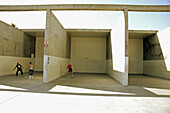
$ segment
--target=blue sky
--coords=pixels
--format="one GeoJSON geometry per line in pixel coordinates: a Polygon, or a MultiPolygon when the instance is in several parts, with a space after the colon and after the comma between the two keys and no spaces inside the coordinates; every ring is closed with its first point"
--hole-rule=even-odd
{"type": "MultiPolygon", "coordinates": [[[[109,29],[113,28],[114,25],[121,14],[121,12],[109,11],[55,11],[53,12],[65,28],[74,28],[105,29],[109,29]]],[[[0,5],[21,5],[42,4],[119,4],[138,5],[170,5],[170,0],[0,0],[0,5]]],[[[170,12],[129,12],[129,29],[138,30],[161,30],[170,27],[170,12]]],[[[45,18],[46,13],[41,11],[37,11],[35,12],[0,12],[0,20],[1,20],[9,24],[14,23],[18,28],[29,29],[40,29],[40,28],[44,29],[45,27],[45,18]]]]}

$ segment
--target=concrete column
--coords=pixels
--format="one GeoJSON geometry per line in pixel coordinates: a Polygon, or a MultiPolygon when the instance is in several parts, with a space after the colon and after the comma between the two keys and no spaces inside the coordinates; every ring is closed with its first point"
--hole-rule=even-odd
{"type": "Polygon", "coordinates": [[[125,56],[128,56],[128,9],[124,9],[124,13],[125,21],[125,56]]]}
{"type": "MultiPolygon", "coordinates": [[[[46,55],[48,55],[48,47],[44,47],[44,60],[43,73],[43,82],[46,83],[47,83],[47,70],[48,72],[47,68],[48,58],[46,55]]],[[[48,44],[48,40],[50,28],[50,18],[51,10],[49,9],[47,9],[46,14],[46,25],[45,34],[44,43],[47,42],[48,44]]]]}
{"type": "Polygon", "coordinates": [[[60,77],[61,76],[65,75],[67,72],[66,68],[68,64],[69,58],[68,51],[68,47],[67,49],[69,43],[67,33],[63,26],[61,24],[50,9],[48,9],[46,13],[46,27],[45,31],[44,48],[44,65],[43,82],[46,83],[47,83],[56,79],[60,77]]]}
{"type": "Polygon", "coordinates": [[[128,65],[129,67],[128,62],[129,62],[128,55],[128,39],[129,41],[128,34],[128,9],[124,9],[123,14],[124,12],[125,26],[125,80],[124,85],[128,85],[128,65]]]}
{"type": "MultiPolygon", "coordinates": [[[[49,38],[48,34],[49,36],[50,26],[50,18],[51,10],[49,9],[47,9],[46,14],[46,23],[45,36],[44,42],[47,42],[48,44],[48,36],[49,38]]],[[[44,47],[44,55],[48,55],[48,47],[44,47]]]]}

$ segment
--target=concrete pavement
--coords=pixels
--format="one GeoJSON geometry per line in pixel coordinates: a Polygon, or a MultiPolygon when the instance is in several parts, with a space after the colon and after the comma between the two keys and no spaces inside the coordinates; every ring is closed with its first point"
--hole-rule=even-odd
{"type": "Polygon", "coordinates": [[[28,74],[21,76],[15,77],[15,75],[1,76],[0,79],[0,113],[24,113],[30,112],[53,113],[89,113],[153,113],[157,112],[162,113],[170,113],[170,84],[169,80],[146,76],[134,75],[129,75],[129,86],[122,86],[117,82],[106,75],[102,74],[75,74],[75,78],[68,78],[65,76],[46,84],[42,83],[42,73],[35,73],[33,80],[28,80],[28,74]]]}

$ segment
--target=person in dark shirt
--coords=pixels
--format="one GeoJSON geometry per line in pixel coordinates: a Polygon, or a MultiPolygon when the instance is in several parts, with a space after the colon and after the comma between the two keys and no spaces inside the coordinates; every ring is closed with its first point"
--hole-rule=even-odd
{"type": "Polygon", "coordinates": [[[70,77],[70,71],[73,79],[74,78],[72,69],[72,65],[70,63],[67,67],[68,71],[68,75],[69,73],[68,78],[70,77]]]}
{"type": "Polygon", "coordinates": [[[16,76],[18,76],[18,72],[20,71],[22,76],[23,74],[23,70],[22,72],[23,66],[21,64],[17,63],[18,64],[14,67],[13,71],[14,70],[17,68],[16,76]]]}

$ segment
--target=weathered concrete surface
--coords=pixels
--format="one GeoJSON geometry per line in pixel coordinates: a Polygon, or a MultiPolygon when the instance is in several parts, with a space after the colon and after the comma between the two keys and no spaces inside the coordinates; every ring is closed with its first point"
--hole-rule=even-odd
{"type": "Polygon", "coordinates": [[[69,48],[71,43],[70,43],[71,41],[69,40],[71,40],[69,36],[68,36],[66,31],[62,25],[60,23],[53,13],[50,10],[47,15],[49,16],[47,21],[48,21],[47,29],[46,29],[45,33],[46,37],[45,35],[45,41],[49,42],[48,43],[48,47],[44,48],[48,50],[43,54],[48,55],[59,57],[66,58],[70,58],[70,52],[69,48]]]}
{"type": "Polygon", "coordinates": [[[67,67],[69,61],[70,55],[70,43],[71,45],[70,37],[68,36],[66,31],[60,23],[55,16],[51,11],[52,10],[47,10],[46,19],[45,41],[45,43],[48,43],[48,47],[44,47],[44,67],[43,72],[44,70],[43,77],[43,82],[46,83],[47,83],[67,73],[66,67],[67,67]]]}
{"type": "Polygon", "coordinates": [[[128,21],[128,9],[124,9],[124,12],[123,10],[125,21],[124,19],[125,23],[125,56],[128,57],[128,49],[129,47],[128,46],[128,42],[129,38],[128,35],[129,37],[128,32],[128,24],[129,26],[128,21]]]}
{"type": "Polygon", "coordinates": [[[128,50],[129,54],[129,58],[128,73],[131,74],[143,74],[143,39],[137,38],[135,39],[129,39],[129,52],[128,50]]]}
{"type": "MultiPolygon", "coordinates": [[[[106,58],[107,60],[112,59],[112,54],[111,41],[111,36],[109,35],[106,39],[106,58]]],[[[110,34],[110,33],[109,32],[109,34],[110,34]]]]}
{"type": "Polygon", "coordinates": [[[129,38],[133,38],[136,39],[143,38],[141,39],[149,37],[157,33],[159,31],[155,30],[128,30],[129,38]]]}
{"type": "Polygon", "coordinates": [[[0,55],[5,56],[9,56],[26,57],[31,57],[31,54],[35,54],[35,39],[34,37],[29,35],[25,33],[21,30],[15,28],[1,21],[0,22],[0,55]]]}
{"type": "Polygon", "coordinates": [[[44,37],[36,37],[36,46],[35,59],[35,70],[38,71],[43,71],[43,67],[44,53],[44,37]]]}
{"type": "Polygon", "coordinates": [[[89,38],[87,37],[91,38],[89,37],[98,38],[106,38],[109,34],[111,30],[109,29],[66,29],[69,36],[72,37],[86,37],[89,38]]]}
{"type": "Polygon", "coordinates": [[[23,36],[24,40],[23,43],[24,41],[23,50],[24,57],[31,57],[31,54],[34,54],[35,56],[35,48],[36,38],[25,33],[24,34],[24,38],[23,36]]]}
{"type": "Polygon", "coordinates": [[[122,14],[115,25],[110,34],[111,36],[111,41],[112,59],[107,60],[107,64],[106,62],[107,68],[107,74],[112,77],[118,81],[123,85],[128,85],[128,56],[124,56],[126,55],[126,50],[128,53],[128,48],[125,48],[125,45],[129,45],[125,43],[128,43],[128,36],[127,25],[125,25],[127,20],[128,19],[124,19],[127,17],[126,13],[121,12],[123,13],[122,14]]]}
{"type": "Polygon", "coordinates": [[[106,73],[106,37],[99,38],[89,37],[72,37],[71,40],[71,64],[72,62],[74,72],[89,73],[106,73]]]}
{"type": "Polygon", "coordinates": [[[106,4],[57,4],[53,5],[0,5],[0,11],[44,11],[48,9],[55,10],[95,10],[112,11],[124,11],[122,10],[127,9],[129,11],[136,11],[153,12],[170,12],[170,5],[122,5],[106,4]]]}
{"type": "Polygon", "coordinates": [[[144,76],[130,76],[130,86],[124,87],[119,84],[108,76],[107,75],[91,74],[76,74],[74,78],[67,79],[67,76],[64,76],[59,79],[47,84],[42,83],[42,73],[35,73],[33,80],[28,80],[28,76],[27,74],[22,77],[20,76],[16,77],[12,75],[8,76],[0,77],[0,113],[12,113],[10,112],[18,113],[32,113],[37,112],[46,113],[48,112],[53,113],[57,112],[64,113],[117,113],[169,113],[170,111],[169,107],[170,101],[170,84],[169,80],[165,80],[157,78],[144,76]]]}
{"type": "Polygon", "coordinates": [[[144,54],[143,52],[144,58],[144,60],[163,60],[163,56],[159,41],[156,33],[155,35],[153,35],[147,38],[144,38],[143,43],[144,50],[143,48],[144,52],[143,50],[144,54]]]}
{"type": "Polygon", "coordinates": [[[28,34],[34,37],[44,37],[45,35],[45,29],[23,29],[21,30],[28,34]]]}

